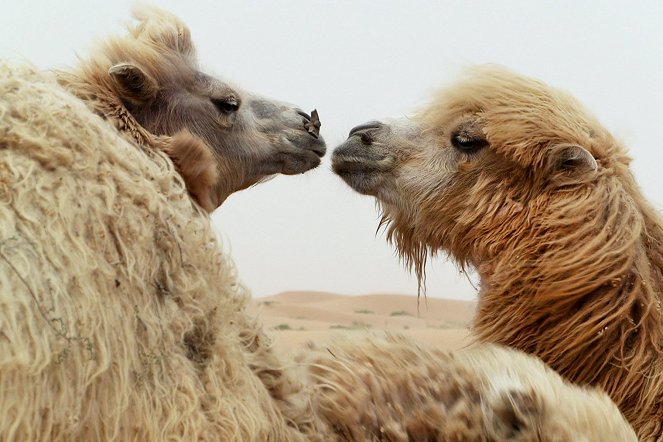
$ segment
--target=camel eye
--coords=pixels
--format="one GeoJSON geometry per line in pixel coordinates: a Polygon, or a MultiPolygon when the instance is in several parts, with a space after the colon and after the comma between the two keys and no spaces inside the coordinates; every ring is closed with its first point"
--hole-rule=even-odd
{"type": "Polygon", "coordinates": [[[240,105],[239,101],[236,99],[231,97],[229,98],[210,98],[210,100],[219,112],[225,114],[229,114],[235,112],[239,109],[240,105]]]}
{"type": "Polygon", "coordinates": [[[469,135],[462,133],[455,133],[451,138],[452,145],[457,149],[465,153],[473,153],[478,151],[483,148],[488,146],[489,144],[487,140],[483,138],[469,135]]]}

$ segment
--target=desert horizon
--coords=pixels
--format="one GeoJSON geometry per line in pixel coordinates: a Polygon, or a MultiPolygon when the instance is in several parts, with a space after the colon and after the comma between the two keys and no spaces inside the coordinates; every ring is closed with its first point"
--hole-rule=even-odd
{"type": "Polygon", "coordinates": [[[286,352],[299,349],[304,343],[311,342],[323,345],[335,337],[344,336],[359,340],[363,337],[390,334],[404,335],[423,345],[433,345],[439,348],[458,349],[471,343],[469,326],[477,303],[470,301],[425,297],[421,297],[418,302],[416,295],[381,293],[350,295],[316,291],[287,291],[273,295],[252,299],[248,311],[260,321],[277,348],[286,352]]]}

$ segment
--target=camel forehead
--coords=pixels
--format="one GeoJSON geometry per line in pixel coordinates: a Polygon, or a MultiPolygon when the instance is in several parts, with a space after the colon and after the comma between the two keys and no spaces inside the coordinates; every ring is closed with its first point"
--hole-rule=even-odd
{"type": "Polygon", "coordinates": [[[514,73],[504,68],[492,66],[478,66],[466,71],[462,79],[455,84],[441,91],[433,103],[434,106],[444,106],[451,115],[456,115],[469,112],[495,112],[508,114],[526,111],[530,114],[538,114],[563,112],[569,116],[580,119],[587,117],[580,104],[571,96],[538,80],[514,73]]]}
{"type": "Polygon", "coordinates": [[[525,163],[527,155],[535,155],[553,143],[573,143],[583,146],[598,158],[607,155],[598,145],[607,142],[611,144],[611,137],[595,118],[575,99],[567,93],[547,85],[540,81],[513,73],[503,68],[492,66],[479,66],[467,71],[463,79],[439,93],[430,105],[420,112],[419,118],[426,127],[433,131],[446,134],[452,129],[451,125],[463,116],[475,116],[481,123],[487,138],[494,149],[508,156],[516,156],[525,163]]]}
{"type": "Polygon", "coordinates": [[[189,29],[180,19],[166,11],[161,10],[155,7],[145,6],[134,8],[133,17],[139,22],[133,26],[129,26],[129,33],[134,39],[142,41],[148,44],[160,47],[166,47],[186,55],[193,55],[194,49],[189,29]]]}

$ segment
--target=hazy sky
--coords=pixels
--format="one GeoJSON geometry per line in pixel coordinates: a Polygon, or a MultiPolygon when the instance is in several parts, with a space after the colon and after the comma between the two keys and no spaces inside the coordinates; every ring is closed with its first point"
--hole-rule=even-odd
{"type": "MultiPolygon", "coordinates": [[[[479,63],[498,63],[572,92],[617,136],[630,146],[636,178],[659,209],[663,207],[663,138],[657,131],[663,128],[663,2],[517,1],[260,1],[208,1],[152,1],[182,18],[190,26],[203,68],[258,93],[296,104],[308,111],[317,107],[322,121],[322,133],[331,149],[345,139],[352,126],[369,120],[406,115],[424,103],[436,89],[453,81],[463,67],[479,63]]],[[[381,233],[375,234],[379,216],[372,199],[355,194],[331,173],[328,158],[319,169],[298,177],[280,177],[232,196],[212,217],[225,247],[233,256],[243,281],[259,296],[295,289],[320,290],[349,294],[381,292],[416,294],[416,282],[402,267],[381,233]]],[[[57,0],[6,3],[0,16],[0,56],[26,59],[45,69],[75,64],[77,54],[85,57],[93,40],[121,31],[130,17],[130,1],[57,0]]],[[[429,265],[428,296],[471,298],[475,292],[465,276],[459,275],[453,265],[440,258],[429,265]]]]}

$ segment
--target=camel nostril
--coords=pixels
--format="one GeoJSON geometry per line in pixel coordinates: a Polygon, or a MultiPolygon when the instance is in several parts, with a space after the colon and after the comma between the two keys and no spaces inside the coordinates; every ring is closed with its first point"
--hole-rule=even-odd
{"type": "Polygon", "coordinates": [[[359,134],[359,135],[363,144],[368,145],[372,144],[374,140],[374,139],[370,132],[363,132],[359,134]]]}
{"type": "MultiPolygon", "coordinates": [[[[372,122],[365,123],[357,126],[351,129],[348,137],[350,137],[358,132],[367,131],[370,129],[378,129],[384,125],[380,122],[376,121],[372,121],[372,122]]],[[[362,135],[362,141],[363,139],[363,133],[362,135]]]]}

